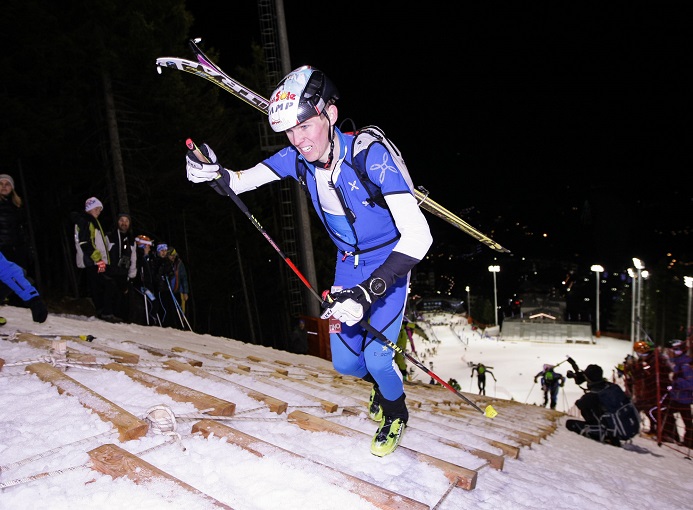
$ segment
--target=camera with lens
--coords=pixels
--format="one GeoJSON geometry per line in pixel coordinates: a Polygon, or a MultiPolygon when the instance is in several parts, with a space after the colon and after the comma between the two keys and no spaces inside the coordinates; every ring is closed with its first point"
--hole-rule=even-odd
{"type": "Polygon", "coordinates": [[[577,385],[580,385],[584,383],[587,379],[584,373],[585,372],[580,371],[574,372],[572,370],[568,370],[566,374],[568,378],[573,379],[577,385]]]}
{"type": "Polygon", "coordinates": [[[572,366],[573,370],[567,370],[566,374],[567,378],[574,379],[576,384],[580,385],[588,380],[584,374],[579,368],[576,362],[572,358],[568,357],[567,360],[571,366],[572,366]]]}

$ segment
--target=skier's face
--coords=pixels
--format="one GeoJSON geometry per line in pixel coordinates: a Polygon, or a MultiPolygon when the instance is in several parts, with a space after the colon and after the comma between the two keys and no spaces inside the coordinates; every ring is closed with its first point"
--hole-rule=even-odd
{"type": "Polygon", "coordinates": [[[285,130],[289,141],[308,162],[314,163],[320,161],[324,163],[328,161],[330,150],[330,130],[337,117],[337,108],[333,105],[327,106],[327,116],[321,114],[311,118],[292,128],[285,130]]]}

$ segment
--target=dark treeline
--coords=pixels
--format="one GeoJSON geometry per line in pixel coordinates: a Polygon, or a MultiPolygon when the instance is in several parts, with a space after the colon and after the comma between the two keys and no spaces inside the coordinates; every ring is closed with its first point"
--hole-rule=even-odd
{"type": "MultiPolygon", "coordinates": [[[[36,261],[29,271],[54,311],[69,311],[69,300],[85,296],[86,286],[75,266],[71,212],[81,210],[87,197],[98,196],[105,205],[101,221],[110,230],[118,212],[131,213],[135,235],[145,234],[175,246],[189,268],[191,288],[190,317],[195,330],[280,347],[286,340],[288,319],[276,320],[284,311],[286,270],[280,258],[233,203],[203,185],[193,185],[185,178],[185,138],[214,146],[221,162],[229,168],[249,166],[261,159],[257,126],[265,117],[201,78],[173,71],[157,74],[155,58],[168,55],[193,58],[187,44],[193,19],[182,0],[132,1],[121,0],[50,2],[38,0],[11,0],[3,6],[0,34],[3,39],[0,136],[3,159],[0,170],[13,176],[29,213],[36,261]],[[239,264],[243,264],[244,287],[239,264]]],[[[243,196],[244,201],[269,232],[275,232],[272,202],[277,200],[275,192],[243,196]]],[[[251,68],[228,70],[255,90],[265,90],[261,52],[249,42],[247,51],[257,57],[251,68]]],[[[211,57],[216,55],[214,48],[204,48],[211,57]]]]}
{"type": "MultiPolygon", "coordinates": [[[[75,266],[71,213],[82,209],[86,198],[97,195],[104,203],[103,224],[110,229],[118,212],[131,213],[135,234],[145,234],[175,246],[188,267],[191,286],[189,317],[194,330],[284,348],[290,327],[287,278],[295,278],[284,262],[235,205],[203,185],[193,185],[185,179],[185,138],[209,143],[227,168],[247,168],[262,159],[258,127],[266,122],[265,116],[201,78],[175,71],[156,74],[155,58],[168,55],[193,58],[187,44],[194,21],[183,0],[57,0],[10,0],[4,3],[0,24],[2,42],[0,96],[3,112],[0,121],[1,173],[12,174],[30,215],[36,261],[29,270],[52,310],[69,312],[69,302],[85,296],[86,287],[75,266]]],[[[602,330],[627,332],[630,327],[630,284],[623,275],[632,255],[642,256],[657,272],[644,288],[647,309],[644,324],[658,339],[681,335],[686,319],[687,290],[681,280],[690,265],[673,259],[690,252],[688,228],[662,228],[653,221],[662,208],[683,225],[690,225],[690,200],[682,200],[677,190],[667,190],[663,201],[652,193],[633,210],[613,204],[632,190],[606,183],[601,197],[578,193],[519,200],[543,179],[523,170],[511,176],[523,184],[504,195],[492,185],[467,188],[472,175],[498,175],[469,165],[437,161],[443,151],[423,161],[407,157],[419,183],[450,177],[460,197],[437,200],[514,252],[502,258],[437,219],[430,219],[435,245],[417,271],[427,278],[420,290],[465,299],[465,285],[471,285],[472,304],[483,323],[493,322],[493,289],[487,265],[500,262],[498,293],[501,316],[513,314],[512,303],[526,291],[536,291],[532,275],[548,276],[550,289],[537,285],[540,291],[567,297],[563,283],[568,275],[575,283],[567,305],[575,310],[570,316],[592,321],[594,283],[589,265],[603,262],[611,273],[621,273],[622,278],[602,294],[602,330]],[[529,239],[527,233],[542,232],[549,219],[560,223],[554,238],[529,239]],[[675,256],[665,255],[674,240],[680,247],[675,256]],[[636,242],[654,254],[646,256],[633,248],[636,242]],[[444,172],[424,174],[421,168],[447,168],[444,172]],[[596,255],[607,252],[615,263],[596,255]]],[[[268,193],[247,193],[241,198],[273,238],[281,244],[280,189],[270,184],[268,193]]],[[[270,93],[261,49],[250,40],[239,51],[251,56],[248,67],[225,70],[256,91],[270,93]]],[[[335,251],[321,228],[312,228],[318,291],[330,285],[335,251]]],[[[458,150],[466,154],[483,141],[478,118],[447,134],[468,142],[471,130],[475,142],[458,150]]],[[[432,144],[415,130],[400,128],[391,118],[393,139],[404,147],[432,144]]],[[[492,160],[508,151],[499,141],[482,152],[489,165],[503,167],[492,160]]],[[[349,117],[349,95],[344,92],[343,117],[349,117]]],[[[203,48],[213,58],[222,57],[215,48],[203,48]]],[[[498,119],[485,128],[496,136],[498,119]]],[[[348,80],[339,75],[339,66],[335,71],[348,91],[348,80]]],[[[505,125],[513,140],[518,133],[505,125]]],[[[502,76],[488,79],[502,83],[502,76]]]]}

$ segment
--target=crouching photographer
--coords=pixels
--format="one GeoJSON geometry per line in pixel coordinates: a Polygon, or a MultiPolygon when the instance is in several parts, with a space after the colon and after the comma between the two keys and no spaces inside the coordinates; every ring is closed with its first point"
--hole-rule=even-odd
{"type": "Polygon", "coordinates": [[[591,363],[583,372],[572,359],[568,357],[568,361],[575,370],[567,372],[567,377],[574,379],[577,385],[587,382],[587,389],[583,388],[585,394],[574,403],[580,411],[584,420],[566,420],[567,429],[597,441],[615,446],[621,446],[621,440],[629,440],[640,431],[640,417],[631,400],[623,391],[621,387],[604,379],[602,367],[591,363]]]}

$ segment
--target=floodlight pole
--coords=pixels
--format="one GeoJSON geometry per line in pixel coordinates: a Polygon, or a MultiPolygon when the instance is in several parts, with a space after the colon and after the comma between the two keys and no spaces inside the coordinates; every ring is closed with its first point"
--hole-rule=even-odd
{"type": "Polygon", "coordinates": [[[642,261],[636,257],[632,259],[637,272],[637,300],[635,308],[636,311],[634,325],[635,330],[634,339],[634,343],[636,343],[640,340],[641,318],[641,296],[642,284],[641,280],[642,276],[642,271],[645,267],[642,261]]]}
{"type": "Polygon", "coordinates": [[[498,324],[498,317],[497,294],[496,275],[500,270],[500,265],[493,265],[488,267],[489,272],[493,273],[494,291],[494,303],[495,323],[496,327],[498,324]]]}
{"type": "Polygon", "coordinates": [[[471,305],[470,290],[470,286],[466,285],[465,289],[467,293],[467,308],[468,322],[471,318],[471,305]]]}
{"type": "Polygon", "coordinates": [[[603,266],[599,265],[592,265],[590,269],[596,273],[596,324],[595,335],[598,339],[600,336],[600,273],[604,271],[603,266]]]}
{"type": "Polygon", "coordinates": [[[691,331],[691,309],[693,298],[693,277],[685,276],[684,279],[684,283],[688,289],[688,296],[687,319],[686,331],[685,333],[686,339],[690,335],[691,331]]]}

